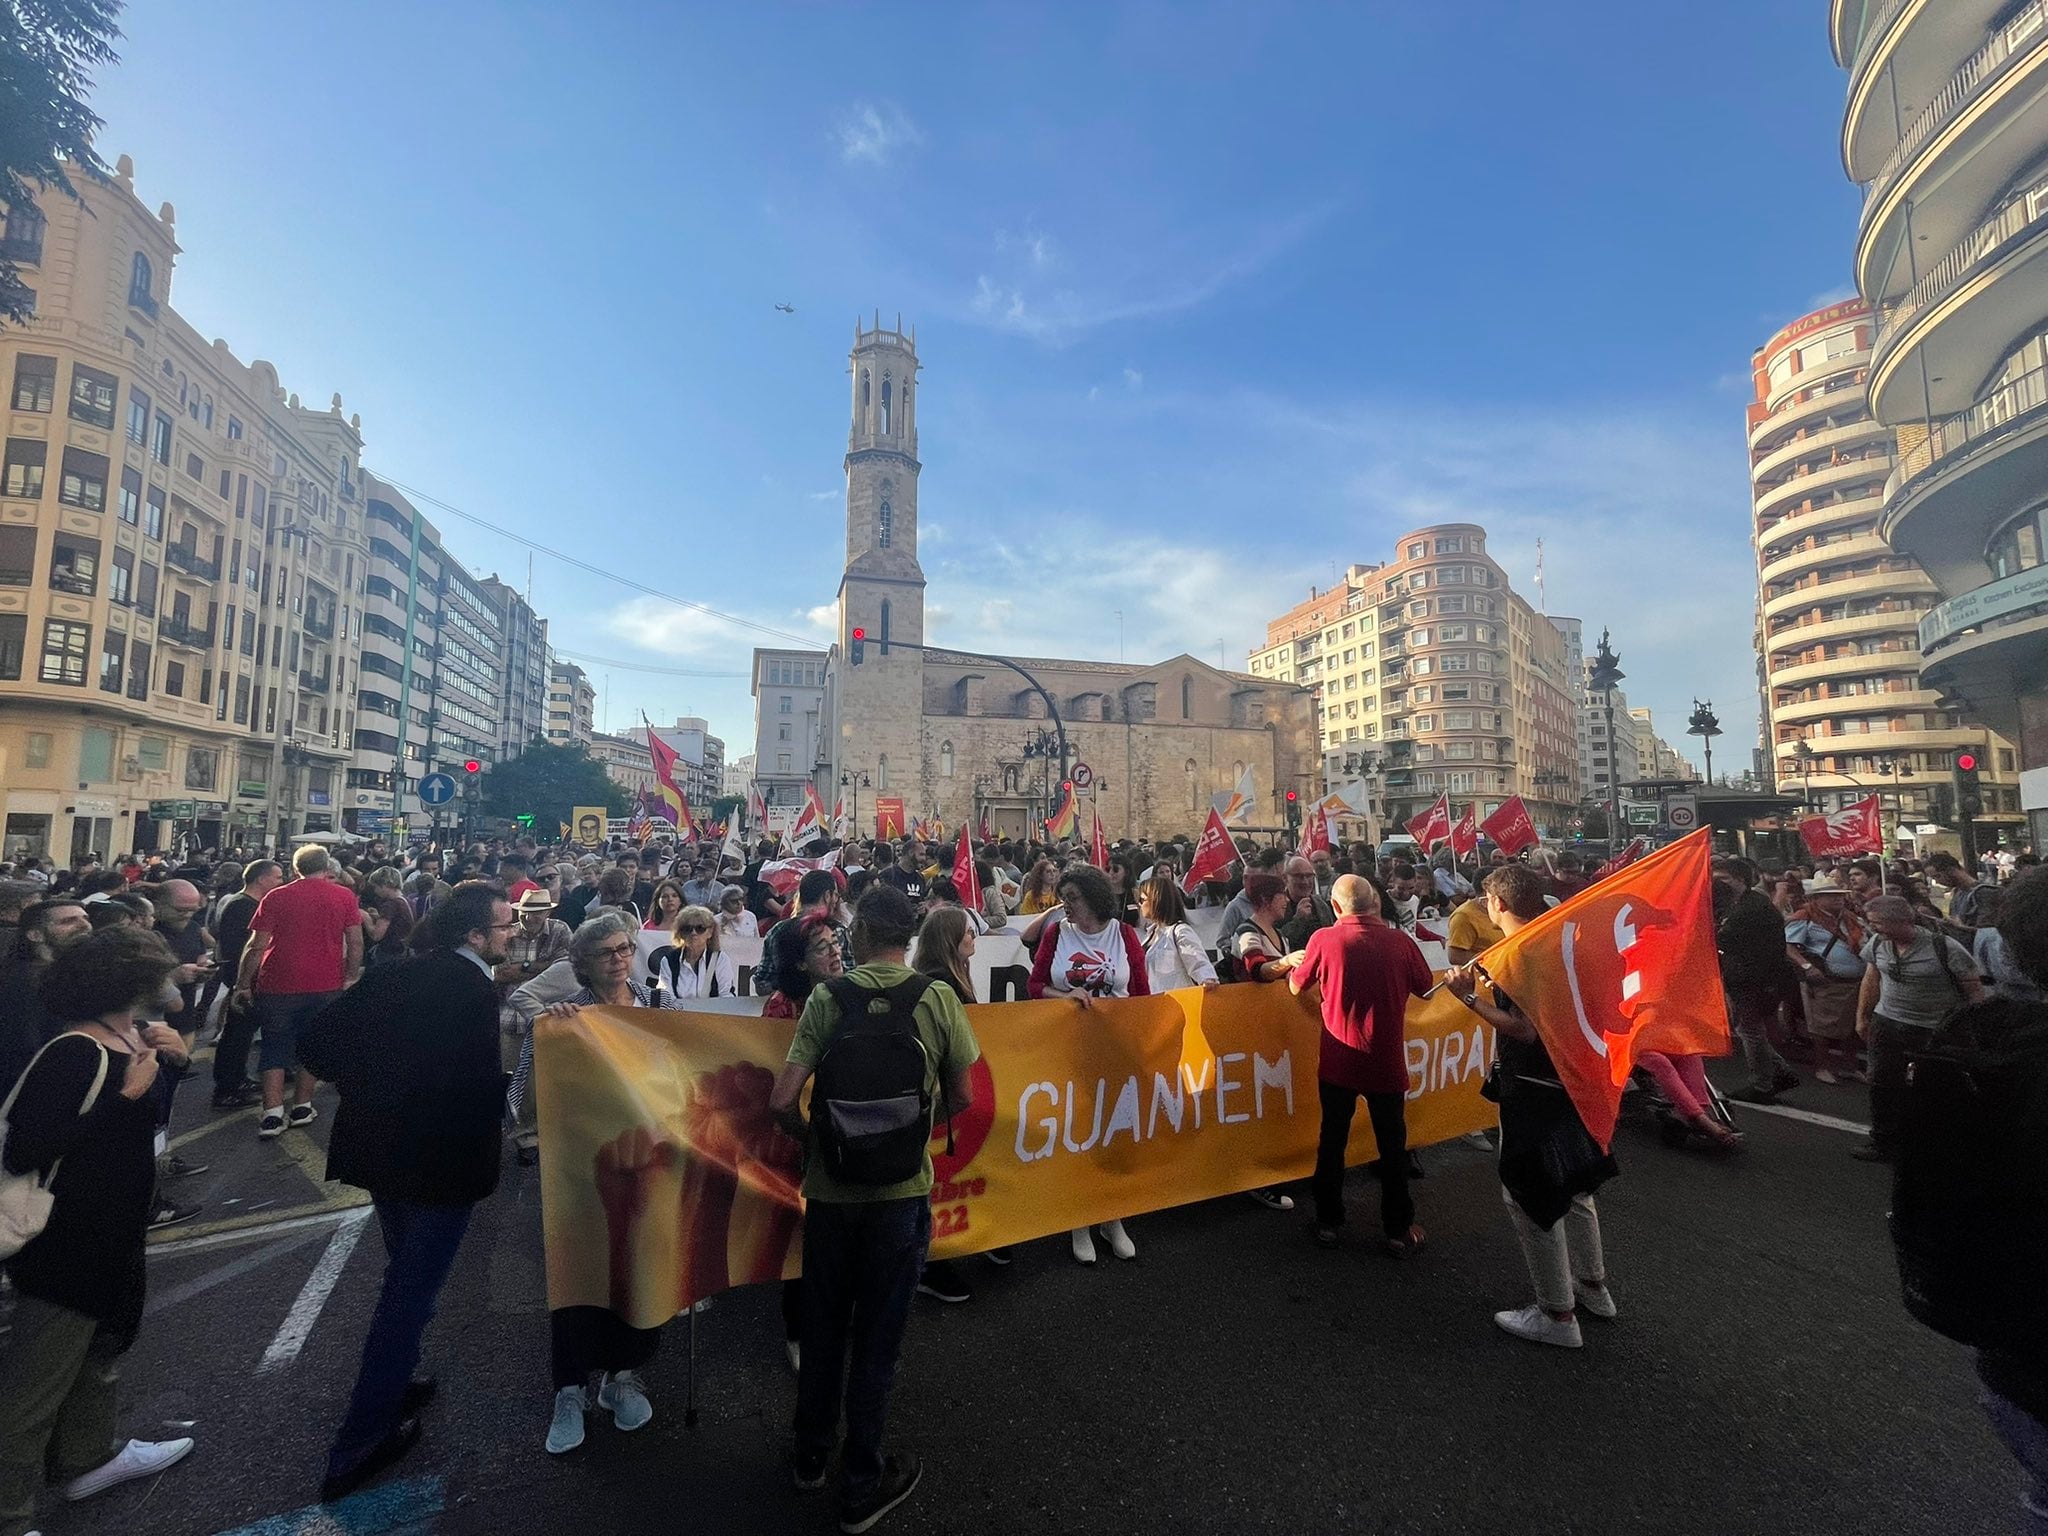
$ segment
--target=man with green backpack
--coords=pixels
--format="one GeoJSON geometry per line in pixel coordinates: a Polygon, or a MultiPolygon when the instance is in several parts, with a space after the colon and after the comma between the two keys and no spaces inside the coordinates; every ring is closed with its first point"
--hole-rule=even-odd
{"type": "Polygon", "coordinates": [[[972,1103],[968,1072],[981,1054],[956,994],[911,970],[905,960],[918,918],[908,895],[878,882],[856,905],[851,939],[855,970],[815,987],[806,1004],[771,1102],[777,1117],[806,1147],[802,1333],[793,1477],[801,1490],[823,1487],[844,1399],[846,1436],[842,1454],[840,1530],[867,1532],[914,1491],[923,1470],[916,1459],[882,1455],[881,1444],[898,1352],[930,1237],[933,1172],[928,1148],[936,1111],[950,1119],[972,1103]],[[798,1104],[807,1082],[812,1085],[808,1122],[798,1104]]]}

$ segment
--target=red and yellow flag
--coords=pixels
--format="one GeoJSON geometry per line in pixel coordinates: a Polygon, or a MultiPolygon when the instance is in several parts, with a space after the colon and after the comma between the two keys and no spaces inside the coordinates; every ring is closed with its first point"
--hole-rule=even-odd
{"type": "Polygon", "coordinates": [[[1719,971],[1710,883],[1710,833],[1705,828],[1591,886],[1486,951],[1481,962],[1488,975],[1530,1018],[1587,1129],[1604,1149],[1611,1141],[1624,1085],[1642,1051],[1720,1056],[1730,1051],[1729,1025],[1719,971]]]}

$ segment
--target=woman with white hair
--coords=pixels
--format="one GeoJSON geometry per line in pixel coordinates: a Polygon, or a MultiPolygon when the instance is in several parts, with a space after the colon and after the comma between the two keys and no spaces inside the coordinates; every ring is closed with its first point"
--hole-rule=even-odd
{"type": "Polygon", "coordinates": [[[707,907],[692,905],[684,907],[677,915],[671,936],[674,943],[656,949],[650,958],[652,980],[659,997],[656,1006],[671,1007],[700,998],[732,997],[739,993],[736,965],[731,957],[721,951],[717,919],[707,907]]]}

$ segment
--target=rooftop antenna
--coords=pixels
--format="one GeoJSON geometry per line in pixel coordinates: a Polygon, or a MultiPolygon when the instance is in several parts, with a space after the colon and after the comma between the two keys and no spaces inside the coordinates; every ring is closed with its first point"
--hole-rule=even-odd
{"type": "Polygon", "coordinates": [[[1545,595],[1544,541],[1539,537],[1536,544],[1537,556],[1536,561],[1535,578],[1539,599],[1539,613],[1547,615],[1547,600],[1545,595]]]}

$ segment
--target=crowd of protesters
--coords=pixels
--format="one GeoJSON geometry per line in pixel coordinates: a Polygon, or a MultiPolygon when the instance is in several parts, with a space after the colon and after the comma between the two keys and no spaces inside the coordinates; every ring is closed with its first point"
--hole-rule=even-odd
{"type": "MultiPolygon", "coordinates": [[[[494,1191],[506,1140],[517,1164],[537,1161],[531,1042],[535,1020],[592,1005],[675,1007],[752,993],[799,1030],[776,1100],[794,1135],[816,1134],[795,1105],[849,999],[902,991],[934,1053],[931,1099],[961,1110],[976,1047],[960,1005],[979,1001],[970,962],[978,937],[1014,933],[1030,955],[1025,994],[1080,1003],[1219,983],[1289,984],[1323,1011],[1320,1138],[1309,1227],[1319,1245],[1341,1242],[1344,1143],[1362,1096],[1380,1149],[1381,1245],[1399,1259],[1422,1249],[1403,1122],[1405,1002],[1432,982],[1418,939],[1446,946],[1450,988],[1497,1032],[1502,1188],[1538,1299],[1495,1320],[1520,1339],[1577,1348],[1580,1314],[1615,1316],[1593,1192],[1618,1169],[1580,1124],[1527,1015],[1487,983],[1483,951],[1592,882],[1592,864],[1548,849],[1462,861],[1348,845],[1305,854],[1241,842],[1242,862],[1189,894],[1190,839],[1116,843],[1104,857],[1076,844],[985,839],[974,846],[971,905],[956,884],[952,842],[824,842],[794,884],[772,877],[777,848],[766,840],[738,855],[660,841],[599,849],[494,840],[457,848],[330,847],[0,871],[0,1079],[20,1086],[7,1172],[68,1167],[51,1224],[8,1264],[24,1306],[0,1362],[0,1536],[25,1531],[46,1474],[78,1498],[181,1459],[191,1440],[112,1443],[114,1361],[140,1325],[143,1234],[195,1216],[179,1185],[205,1167],[166,1151],[171,1101],[197,1050],[212,1047],[211,1110],[249,1113],[266,1141],[310,1126],[319,1080],[341,1088],[328,1174],[371,1191],[389,1257],[357,1384],[331,1452],[322,1497],[341,1497],[407,1453],[436,1385],[415,1375],[425,1329],[475,1204],[494,1191]],[[1214,913],[1212,949],[1189,913],[1214,913]]],[[[1767,1103],[1799,1086],[1796,1057],[1822,1082],[1868,1077],[1874,1159],[1895,1155],[1906,1063],[1917,1042],[1957,1006],[1988,994],[2039,1003],[2045,982],[1998,930],[2002,902],[2031,859],[1968,870],[1939,854],[1921,862],[1821,861],[1766,877],[1743,859],[1715,860],[1715,910],[1731,1023],[1752,1081],[1737,1097],[1767,1103]]],[[[880,1449],[886,1389],[914,1293],[956,1304],[973,1296],[958,1264],[926,1263],[930,1158],[921,1173],[878,1191],[808,1177],[805,1280],[784,1286],[785,1348],[799,1376],[797,1483],[820,1486],[844,1399],[841,1526],[864,1531],[910,1494],[920,1469],[880,1449]]],[[[643,1368],[659,1338],[587,1308],[553,1315],[552,1454],[580,1445],[593,1406],[629,1432],[654,1416],[643,1368]]],[[[1710,1114],[1701,1064],[1653,1057],[1643,1064],[1685,1123],[1724,1148],[1740,1141],[1710,1114]]],[[[1122,1260],[1138,1251],[1123,1219],[1069,1234],[1074,1260],[1095,1264],[1097,1236],[1122,1260]]],[[[1276,1187],[1252,1197],[1286,1211],[1294,1198],[1276,1187]]]]}

